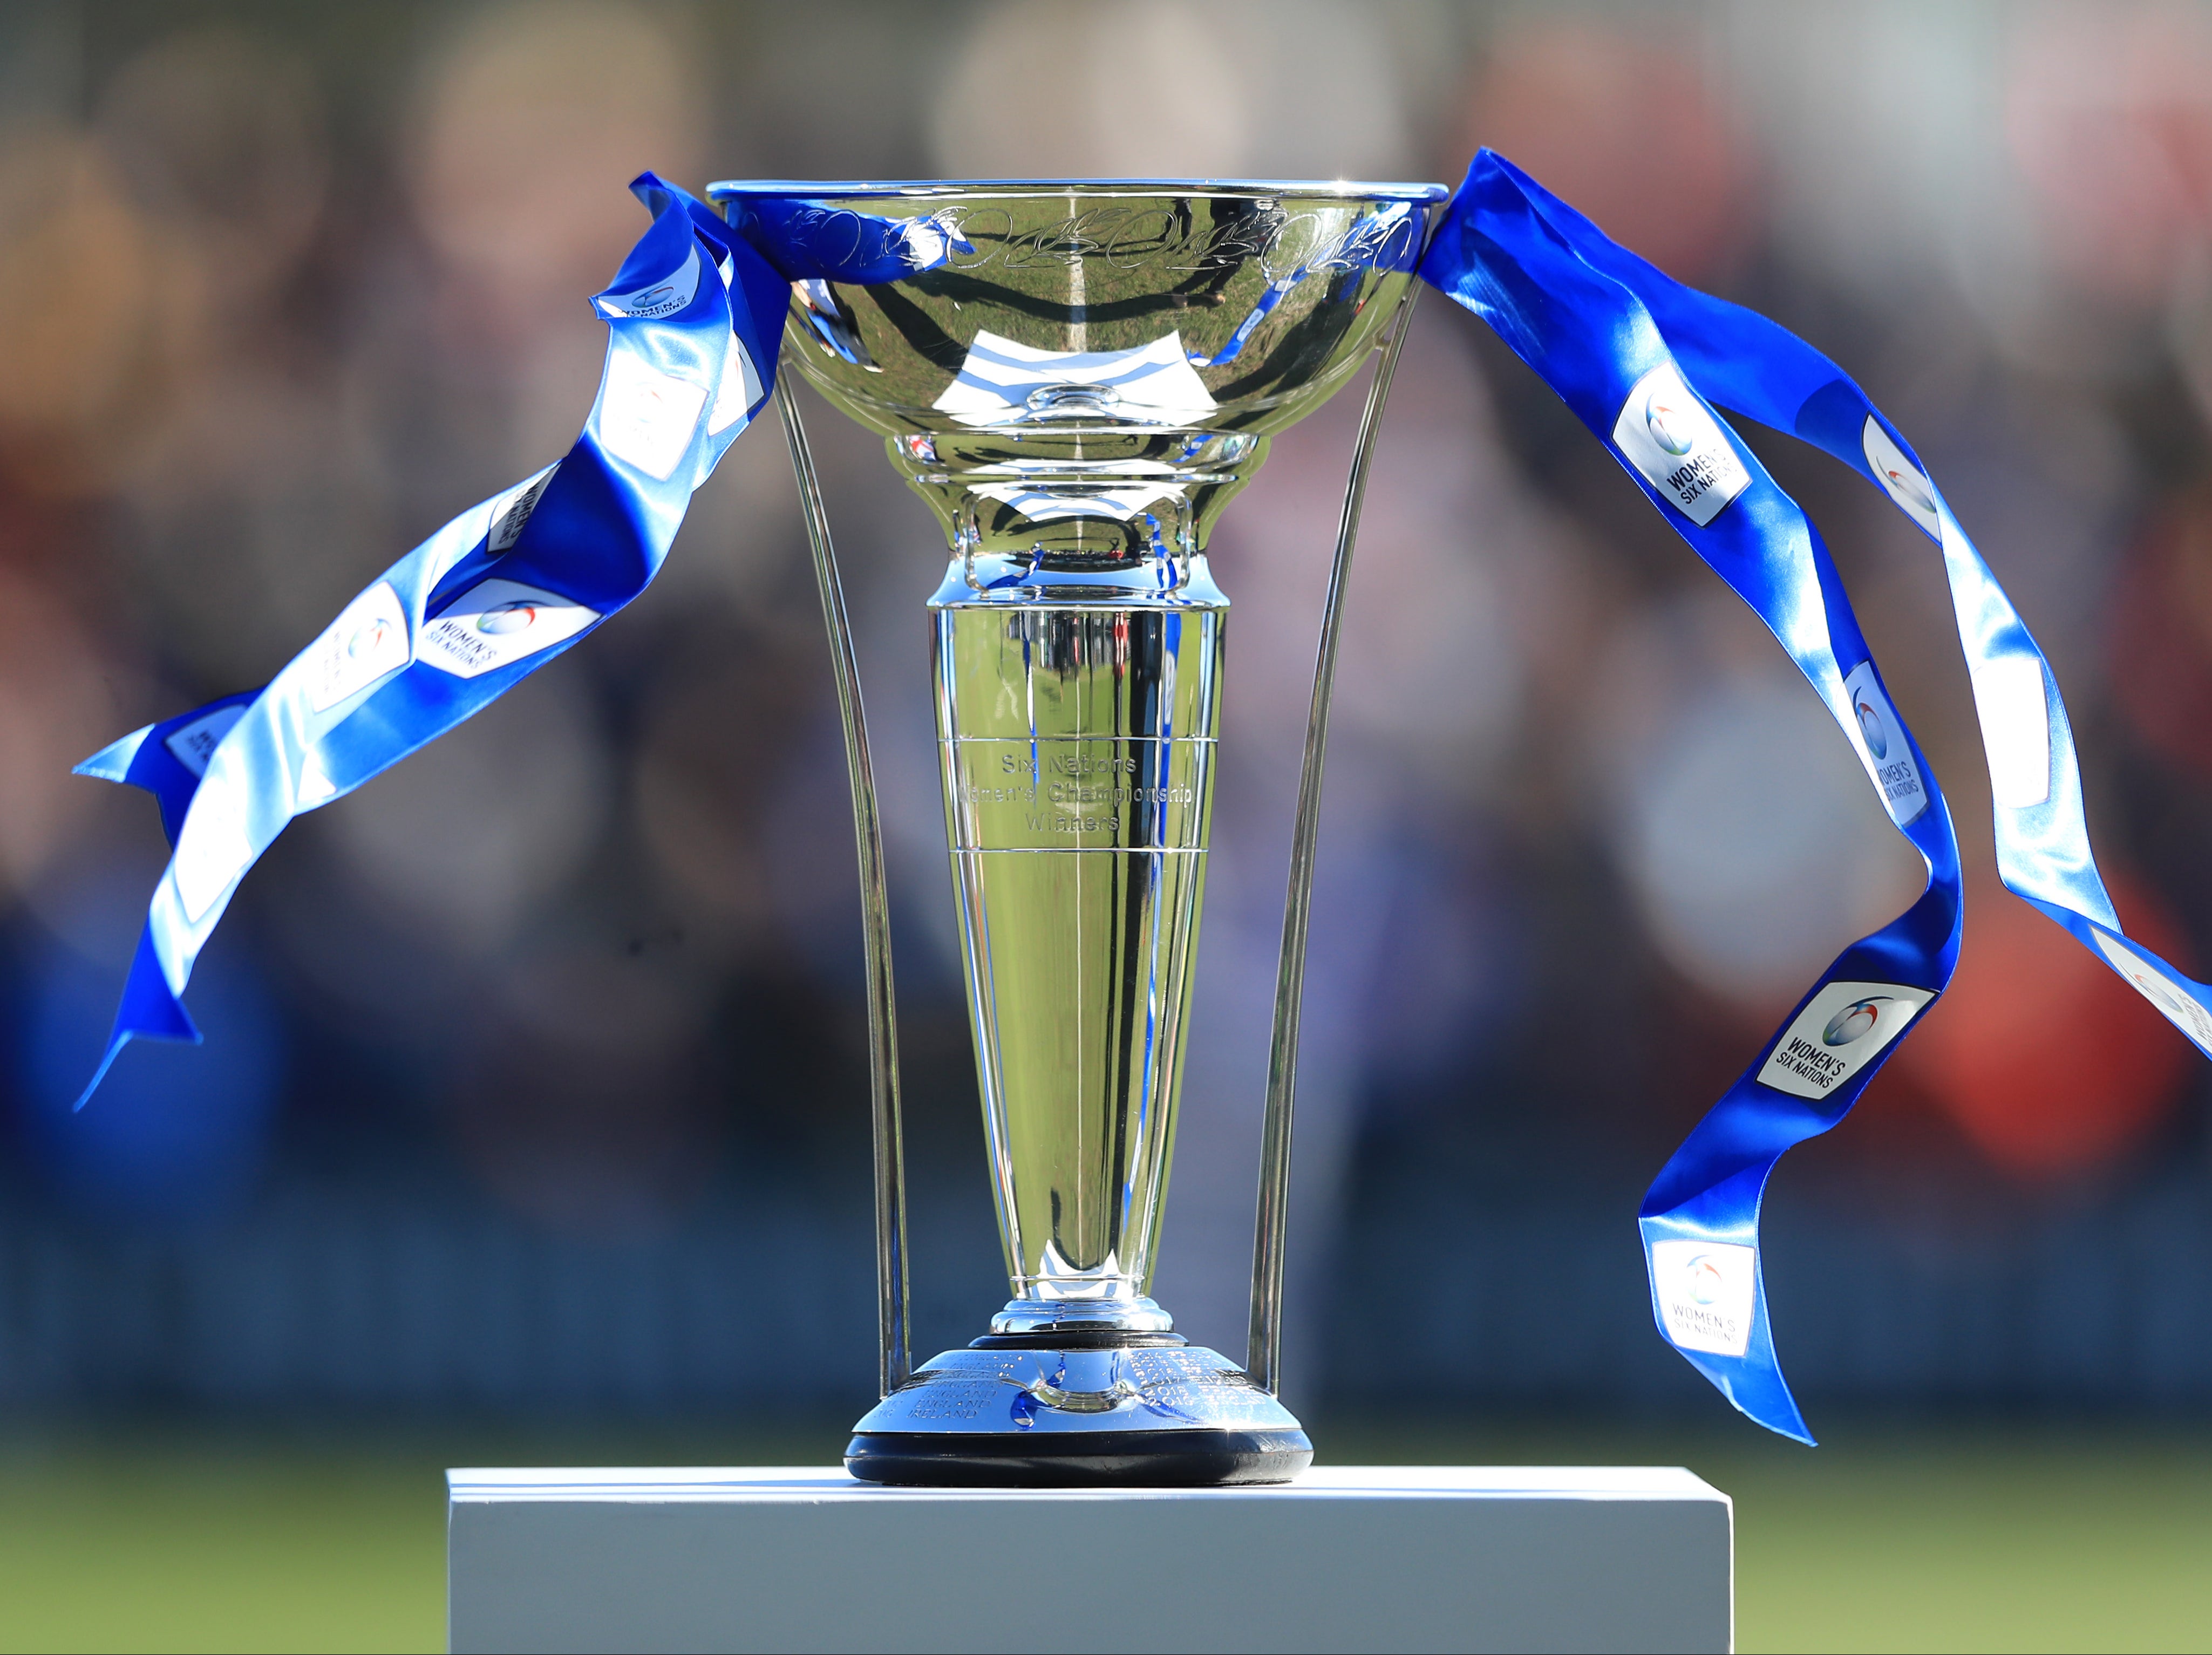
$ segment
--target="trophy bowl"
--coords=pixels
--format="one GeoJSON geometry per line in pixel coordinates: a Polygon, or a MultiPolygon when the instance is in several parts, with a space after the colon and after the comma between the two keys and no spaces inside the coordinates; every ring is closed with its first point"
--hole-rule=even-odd
{"type": "MultiPolygon", "coordinates": [[[[1272,1390],[1289,1108],[1288,1065],[1270,1092],[1251,1371],[1183,1340],[1150,1296],[1172,1154],[1202,897],[1229,600],[1210,575],[1204,548],[1222,508],[1266,459],[1271,438],[1355,377],[1406,305],[1440,186],[1106,179],[1103,181],[897,184],[717,183],[708,192],[740,231],[757,222],[793,289],[782,360],[841,411],[884,436],[890,461],[938,516],[951,557],[927,605],[950,859],[992,1178],[1012,1296],[974,1343],[907,1370],[902,1214],[886,933],[872,921],[884,1398],[859,1422],[846,1461],[856,1476],[880,1482],[1217,1483],[1286,1480],[1311,1461],[1311,1443],[1272,1390]]],[[[803,432],[787,396],[782,404],[814,538],[845,711],[867,900],[874,812],[849,636],[803,432]]],[[[1326,630],[1308,780],[1316,790],[1334,633],[1326,630]]],[[[1291,891],[1301,960],[1311,830],[1291,891]]],[[[1363,465],[1356,465],[1328,620],[1339,602],[1363,465]]],[[[1390,358],[1371,392],[1363,463],[1390,358]]]]}

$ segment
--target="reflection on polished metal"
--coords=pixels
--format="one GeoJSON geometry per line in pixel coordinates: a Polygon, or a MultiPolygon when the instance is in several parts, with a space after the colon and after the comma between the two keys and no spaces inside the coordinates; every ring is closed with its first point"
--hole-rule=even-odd
{"type": "Polygon", "coordinates": [[[993,1333],[1041,1333],[1060,1329],[1166,1331],[1171,1322],[1145,1295],[1159,1229],[1202,888],[1224,601],[1200,569],[1170,593],[1126,593],[1110,576],[1038,603],[1017,586],[978,591],[958,569],[933,598],[939,719],[951,844],[988,1137],[1015,1299],[992,1322],[993,1333]]]}
{"type": "MultiPolygon", "coordinates": [[[[940,518],[952,557],[928,608],[949,843],[993,1179],[1013,1297],[973,1348],[936,1357],[903,1382],[904,1283],[889,962],[864,731],[828,539],[795,412],[785,405],[838,666],[868,909],[886,1397],[859,1426],[847,1459],[857,1475],[890,1482],[1279,1481],[1310,1461],[1310,1444],[1272,1392],[1295,1008],[1314,830],[1303,805],[1279,1024],[1255,1275],[1253,1353],[1266,1382],[1181,1339],[1148,1293],[1161,1232],[1199,927],[1229,602],[1209,575],[1204,546],[1222,508],[1265,459],[1271,437],[1340,388],[1369,360],[1410,289],[1438,186],[1133,182],[896,185],[726,184],[711,192],[736,223],[757,216],[797,262],[784,361],[842,411],[885,436],[891,460],[940,518]]],[[[1339,546],[1307,758],[1309,790],[1317,788],[1334,629],[1388,362],[1370,395],[1339,546]]]]}

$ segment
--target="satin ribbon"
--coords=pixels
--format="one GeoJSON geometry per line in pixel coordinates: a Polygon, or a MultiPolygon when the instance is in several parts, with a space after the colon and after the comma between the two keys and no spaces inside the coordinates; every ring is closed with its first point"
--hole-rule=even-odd
{"type": "Polygon", "coordinates": [[[108,1043],[78,1108],[131,1038],[201,1039],[179,997],[242,877],[292,818],[341,797],[472,715],[567,649],[638,595],[658,572],[696,489],[770,394],[789,287],[706,204],[647,173],[631,186],[654,217],[610,287],[592,301],[611,330],[603,380],[581,435],[560,461],[455,518],[386,571],[263,689],[232,696],[129,734],[77,767],[78,773],[135,784],[155,794],[173,852],[152,898],[108,1043]]]}
{"type": "Polygon", "coordinates": [[[2074,934],[2209,1054],[2212,1048],[2212,993],[2124,934],[2090,851],[2070,726],[2050,665],[1904,436],[1838,366],[1767,318],[1680,284],[1622,247],[1504,158],[1482,151],[1445,210],[1422,266],[1424,277],[1486,321],[1601,440],[1682,538],[1759,614],[1831,712],[1895,823],[1927,862],[1926,890],[1898,920],[1845,948],[1658,1174],[1639,1214],[1655,1317],[1663,1336],[1751,1417],[1786,1436],[1812,1441],[1776,1360],[1759,1262],[1758,1216],[1767,1177],[1783,1151],[1837,1124],[1952,977],[1961,929],[1961,890],[1957,845],[1940,788],[1887,692],[1820,535],[1717,411],[1725,408],[1821,448],[1859,473],[1941,548],[1993,785],[1998,868],[2007,886],[2074,934]]]}

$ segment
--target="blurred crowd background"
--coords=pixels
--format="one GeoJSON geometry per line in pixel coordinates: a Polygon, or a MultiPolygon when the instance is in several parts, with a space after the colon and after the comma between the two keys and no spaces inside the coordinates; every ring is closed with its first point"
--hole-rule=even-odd
{"type": "MultiPolygon", "coordinates": [[[[826,657],[781,441],[748,436],[703,490],[656,586],[585,646],[434,747],[289,831],[246,884],[190,993],[204,1048],[133,1047],[91,1109],[73,1117],[165,851],[150,802],[68,770],[125,730],[266,679],[380,570],[449,517],[562,453],[591,402],[605,337],[586,305],[645,223],[628,179],[1169,174],[1457,179],[1478,143],[1499,149],[1670,273],[1772,313],[1843,362],[1914,441],[2045,645],[2069,700],[2102,866],[2129,928],[2197,974],[2212,961],[2212,9],[2193,6],[1182,3],[287,5],[16,0],[0,18],[0,1396],[16,1415],[285,1412],[306,1416],[857,1413],[874,1371],[863,1007],[854,873],[826,657]]],[[[1613,1415],[1725,1409],[1651,1331],[1632,1217],[1644,1183],[1837,948],[1909,902],[1920,874],[1828,718],[1762,629],[1674,538],[1603,452],[1473,319],[1433,296],[1419,309],[1382,440],[1340,671],[1300,1098],[1290,1400],[1309,1412],[1533,1406],[1613,1415]]],[[[1768,1285],[1783,1360],[1811,1406],[2202,1412],[2212,1404],[2212,1071],[2114,976],[1994,882],[1980,747],[1935,551],[1871,490],[1783,437],[1746,433],[1825,529],[1897,699],[1949,793],[1972,874],[1958,982],[1843,1129],[1787,1159],[1769,1198],[1768,1285]]],[[[1194,1337],[1240,1352],[1266,1035],[1312,643],[1357,400],[1348,395],[1290,434],[1215,537],[1215,572],[1236,604],[1195,1032],[1158,1294],[1194,1337]]],[[[936,529],[869,439],[813,406],[860,642],[891,838],[921,1354],[971,1337],[1005,1294],[984,1169],[933,769],[921,604],[943,568],[936,529]]]]}

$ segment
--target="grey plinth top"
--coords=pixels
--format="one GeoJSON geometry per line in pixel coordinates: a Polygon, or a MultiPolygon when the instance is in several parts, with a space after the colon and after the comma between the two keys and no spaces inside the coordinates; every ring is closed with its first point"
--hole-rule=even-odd
{"type": "Polygon", "coordinates": [[[1732,1512],[1728,1498],[1686,1470],[1666,1468],[1317,1468],[1288,1487],[1201,1489],[964,1489],[878,1488],[817,1468],[457,1470],[449,1473],[449,1630],[453,1650],[1726,1650],[1732,1640],[1732,1512]]]}

